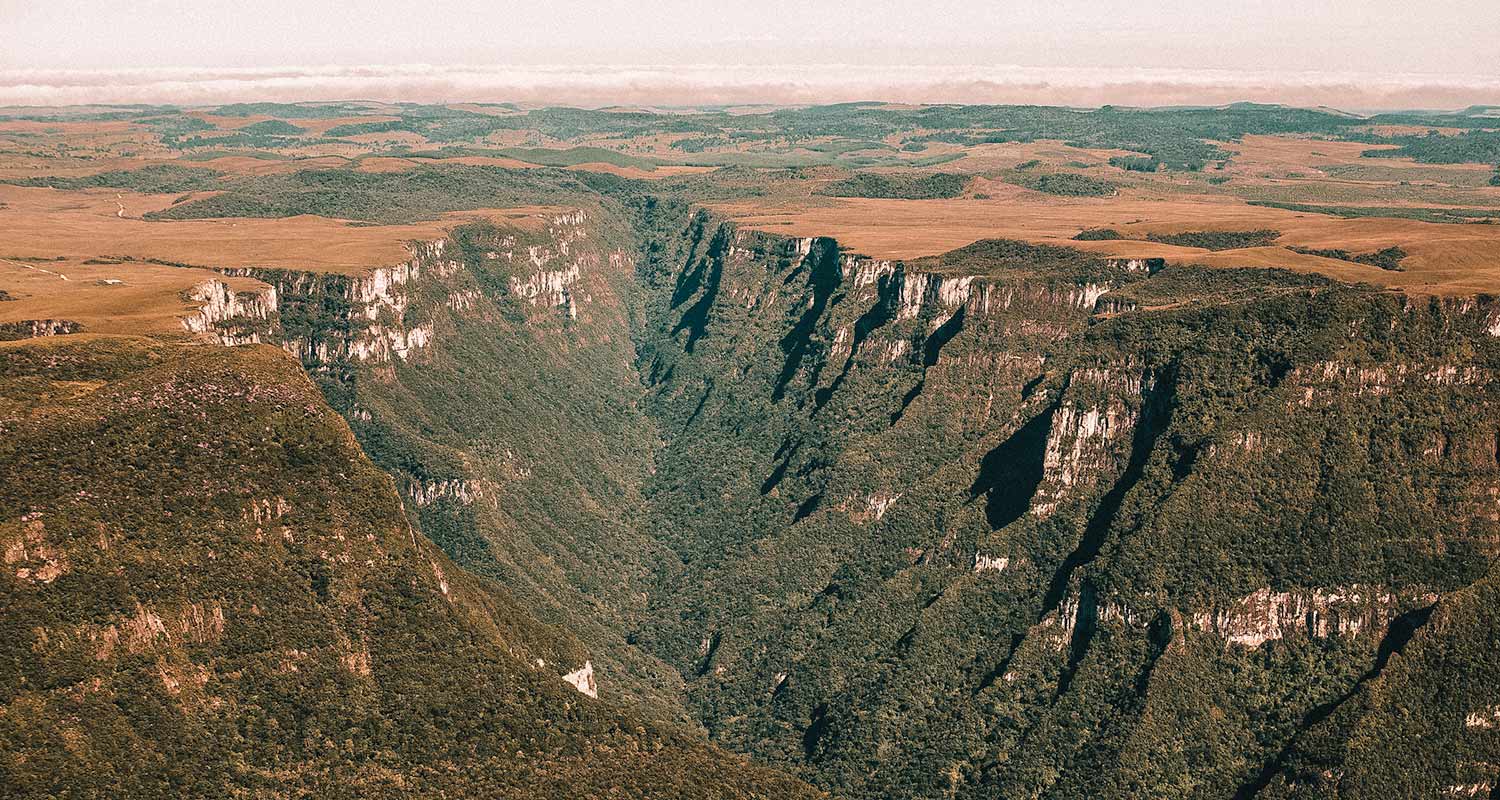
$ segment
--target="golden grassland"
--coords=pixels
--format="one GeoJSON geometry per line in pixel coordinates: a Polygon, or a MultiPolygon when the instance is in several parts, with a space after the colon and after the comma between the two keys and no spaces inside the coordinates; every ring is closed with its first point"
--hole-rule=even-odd
{"type": "Polygon", "coordinates": [[[1037,161],[1053,166],[1069,166],[1071,170],[1083,170],[1089,174],[1119,173],[1111,168],[1089,173],[1090,168],[1105,167],[1111,157],[1140,155],[1123,150],[1079,147],[1054,140],[1038,140],[1033,142],[982,144],[967,146],[938,143],[931,144],[923,155],[963,154],[962,158],[939,165],[933,169],[958,172],[980,172],[1002,169],[1013,169],[1028,162],[1037,161]]]}
{"type": "MultiPolygon", "coordinates": [[[[1452,294],[1500,291],[1500,225],[1440,224],[1389,218],[1350,219],[1248,205],[1247,200],[1394,207],[1500,208],[1500,187],[1488,187],[1488,165],[1423,165],[1404,159],[1364,158],[1373,145],[1303,137],[1250,135],[1218,145],[1233,156],[1224,168],[1195,173],[1129,173],[1108,165],[1110,158],[1131,153],[1045,140],[965,146],[932,142],[920,157],[953,154],[963,157],[928,168],[973,176],[965,196],[950,200],[833,199],[812,193],[843,173],[826,167],[809,170],[799,179],[773,182],[766,196],[714,203],[712,208],[755,228],[801,236],[832,236],[854,251],[885,259],[930,256],[986,238],[1009,238],[1075,247],[1119,257],[1153,257],[1223,266],[1278,266],[1423,293],[1452,294]],[[1214,252],[1142,241],[1072,241],[1079,230],[1110,227],[1129,237],[1184,231],[1274,229],[1283,233],[1276,246],[1214,252]],[[1101,198],[1057,197],[1010,183],[1023,167],[1084,173],[1120,186],[1117,196],[1101,198]],[[1408,253],[1401,272],[1292,252],[1286,246],[1367,252],[1397,245],[1408,253]]],[[[76,270],[86,258],[119,257],[217,267],[261,266],[352,273],[404,260],[408,241],[437,238],[465,220],[481,218],[524,227],[551,207],[497,209],[451,214],[434,221],[400,225],[367,225],[320,217],[148,221],[142,215],[168,206],[176,197],[104,190],[66,191],[0,185],[0,257],[54,259],[76,270]]],[[[379,149],[396,142],[387,134],[374,134],[363,144],[287,149],[272,159],[233,154],[198,161],[166,148],[152,132],[130,122],[0,121],[0,180],[50,175],[77,176],[169,163],[247,176],[350,167],[365,172],[398,172],[444,162],[528,170],[538,166],[512,158],[473,155],[447,158],[382,155],[379,149]]],[[[591,143],[659,159],[682,134],[657,132],[632,138],[551,143],[562,148],[591,143]]],[[[569,167],[647,180],[707,171],[707,166],[662,166],[652,170],[590,162],[569,167]]],[[[311,140],[340,124],[397,120],[372,104],[372,115],[294,120],[311,140]]],[[[221,117],[194,111],[223,135],[271,117],[221,117]]],[[[493,133],[485,145],[538,144],[533,133],[519,130],[493,133]]],[[[742,141],[727,148],[736,152],[758,147],[742,141]]],[[[408,145],[432,146],[419,136],[408,145]]]]}
{"type": "Polygon", "coordinates": [[[831,236],[853,251],[878,258],[908,259],[941,253],[986,238],[1004,238],[1075,247],[1116,257],[1154,257],[1219,266],[1275,266],[1323,274],[1342,280],[1368,282],[1421,293],[1456,294],[1500,291],[1500,226],[1439,224],[1388,218],[1345,219],[1248,205],[1234,197],[1203,195],[1157,199],[1129,195],[1107,198],[1059,198],[1011,187],[987,199],[915,200],[844,199],[770,206],[755,202],[718,203],[714,208],[749,227],[796,236],[831,236]],[[1126,236],[1144,237],[1150,233],[1275,229],[1283,232],[1278,244],[1363,253],[1397,245],[1409,253],[1401,273],[1338,260],[1298,254],[1279,246],[1211,252],[1201,249],[1130,240],[1079,242],[1071,238],[1086,228],[1114,228],[1126,236]]]}
{"type": "Polygon", "coordinates": [[[85,331],[99,333],[169,335],[186,335],[180,320],[196,312],[199,304],[187,299],[186,293],[197,285],[214,279],[226,283],[236,292],[266,287],[255,279],[227,277],[207,270],[182,268],[138,262],[122,262],[114,264],[85,264],[78,260],[27,262],[0,256],[0,288],[13,299],[0,303],[0,323],[30,320],[64,319],[81,324],[85,331]]]}
{"type": "Polygon", "coordinates": [[[855,252],[879,258],[906,259],[934,255],[987,238],[1004,238],[1074,247],[1111,256],[1153,258],[1218,266],[1275,266],[1422,293],[1457,294],[1500,292],[1500,225],[1442,224],[1384,217],[1348,218],[1249,205],[1248,199],[1374,207],[1500,208],[1500,187],[1484,186],[1491,167],[1476,164],[1435,166],[1404,159],[1363,157],[1374,145],[1299,137],[1248,135],[1242,141],[1219,143],[1234,156],[1224,169],[1194,173],[1126,173],[1108,166],[1108,159],[1126,151],[1081,148],[1056,141],[959,146],[935,145],[932,152],[963,152],[965,157],[936,166],[935,170],[977,173],[964,196],[947,200],[832,199],[794,192],[713,204],[715,209],[753,228],[799,236],[831,236],[855,252]],[[1008,182],[1004,173],[1034,160],[1040,169],[1066,168],[1117,183],[1118,195],[1100,198],[1050,196],[1008,182]],[[1214,251],[1142,241],[1148,234],[1273,229],[1283,233],[1276,246],[1214,251]],[[1340,260],[1295,253],[1288,246],[1364,253],[1398,245],[1409,254],[1399,272],[1340,260]],[[1081,242],[1071,238],[1087,228],[1114,228],[1126,240],[1081,242]]]}
{"type": "Polygon", "coordinates": [[[395,225],[353,225],[346,221],[308,215],[275,219],[216,219],[173,221],[146,221],[140,215],[169,206],[174,197],[102,190],[74,191],[0,185],[0,258],[115,258],[152,259],[203,267],[270,267],[353,274],[406,260],[408,242],[438,239],[463,222],[482,219],[513,226],[541,226],[541,217],[566,210],[548,206],[491,209],[451,214],[429,222],[395,225]]]}

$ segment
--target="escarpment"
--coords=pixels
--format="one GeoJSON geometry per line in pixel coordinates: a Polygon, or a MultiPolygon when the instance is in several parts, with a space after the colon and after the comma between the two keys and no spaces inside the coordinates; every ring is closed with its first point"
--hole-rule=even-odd
{"type": "Polygon", "coordinates": [[[404,361],[425,350],[433,337],[433,322],[427,314],[414,310],[409,318],[410,291],[419,280],[440,285],[458,270],[455,262],[444,257],[445,239],[410,243],[411,259],[401,264],[374,268],[362,274],[348,275],[279,269],[239,268],[222,270],[229,275],[257,278],[271,285],[277,313],[284,328],[279,344],[313,372],[345,375],[354,364],[388,364],[396,360],[404,361]]]}
{"type": "MultiPolygon", "coordinates": [[[[1496,551],[1497,420],[1493,300],[1440,301],[1392,295],[1272,270],[1216,270],[1091,257],[1073,250],[985,241],[940,257],[906,263],[860,258],[827,239],[786,239],[685,212],[672,219],[647,213],[642,279],[654,290],[640,349],[650,410],[666,441],[646,490],[651,528],[679,557],[657,579],[650,619],[632,638],[688,676],[688,703],[713,737],[848,796],[1114,796],[1137,792],[1226,797],[1303,784],[1292,765],[1309,738],[1341,723],[1363,729],[1367,702],[1401,652],[1447,635],[1426,628],[1447,598],[1486,578],[1496,551]]],[[[1474,744],[1484,755],[1424,778],[1460,787],[1500,762],[1494,746],[1474,744]]],[[[1462,736],[1467,710],[1443,710],[1445,729],[1462,736]]],[[[1356,795],[1377,785],[1350,770],[1346,784],[1356,795]]]]}
{"type": "Polygon", "coordinates": [[[65,335],[80,332],[83,327],[75,321],[63,319],[33,319],[13,322],[0,323],[0,341],[11,341],[36,337],[65,335]]]}
{"type": "MultiPolygon", "coordinates": [[[[578,641],[565,664],[543,657],[556,684],[701,727],[713,741],[844,797],[1283,797],[1305,792],[1376,798],[1393,759],[1416,758],[1407,786],[1495,787],[1500,763],[1488,711],[1500,705],[1500,681],[1476,654],[1495,620],[1488,598],[1500,529],[1499,306],[1493,298],[1433,300],[1275,270],[1195,268],[995,239],[911,262],[864,258],[829,238],[790,238],[750,229],[674,201],[610,200],[510,227],[473,223],[413,249],[409,262],[357,276],[257,269],[245,272],[274,287],[275,311],[256,332],[297,357],[375,463],[394,476],[408,519],[461,567],[504,585],[523,609],[578,641]],[[1464,688],[1460,698],[1422,688],[1447,681],[1464,688]]],[[[204,299],[211,329],[258,319],[249,300],[204,299]]],[[[62,568],[26,550],[31,575],[62,568]]]]}
{"type": "Polygon", "coordinates": [[[227,795],[405,797],[415,794],[532,798],[564,791],[587,797],[622,791],[634,796],[813,797],[804,786],[597,698],[586,647],[575,638],[536,619],[495,582],[463,571],[409,524],[391,478],[366,459],[348,428],[288,356],[270,347],[209,348],[97,335],[13,342],[0,347],[0,386],[7,401],[0,423],[0,475],[8,489],[0,502],[0,601],[6,609],[0,641],[0,765],[6,797],[227,795]]]}
{"type": "Polygon", "coordinates": [[[395,477],[412,522],[468,570],[500,580],[535,614],[578,635],[589,646],[588,658],[566,666],[578,674],[590,659],[587,678],[568,681],[599,695],[634,699],[654,717],[682,719],[679,675],[626,642],[626,616],[639,613],[647,565],[659,552],[638,527],[640,483],[649,472],[653,426],[641,411],[630,328],[637,304],[632,231],[604,207],[519,217],[514,225],[466,224],[441,239],[409,244],[409,260],[351,275],[260,268],[224,270],[231,275],[253,277],[273,287],[280,347],[296,357],[351,426],[367,454],[395,477]]]}
{"type": "Polygon", "coordinates": [[[222,281],[210,280],[196,285],[186,293],[187,299],[198,306],[197,312],[183,319],[182,325],[187,331],[208,335],[220,344],[228,346],[275,341],[276,337],[275,324],[278,318],[279,303],[276,289],[273,285],[257,291],[238,292],[222,281]]]}

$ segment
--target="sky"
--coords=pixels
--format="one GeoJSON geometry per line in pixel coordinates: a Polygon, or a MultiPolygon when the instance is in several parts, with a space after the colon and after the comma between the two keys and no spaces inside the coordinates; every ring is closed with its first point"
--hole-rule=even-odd
{"type": "Polygon", "coordinates": [[[1475,103],[1500,103],[1500,0],[1028,0],[896,0],[688,2],[401,0],[0,0],[0,104],[56,104],[82,102],[221,102],[257,99],[382,99],[664,104],[885,100],[911,102],[1032,102],[1074,105],[1213,103],[1249,100],[1347,108],[1453,108],[1475,103]]]}

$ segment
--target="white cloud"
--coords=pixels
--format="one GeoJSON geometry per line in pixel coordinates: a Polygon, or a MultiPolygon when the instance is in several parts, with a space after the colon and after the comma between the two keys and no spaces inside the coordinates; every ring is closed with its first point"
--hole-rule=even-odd
{"type": "Polygon", "coordinates": [[[385,65],[263,68],[76,70],[0,70],[0,104],[28,106],[97,103],[174,103],[187,105],[266,100],[289,101],[344,99],[432,101],[509,101],[593,106],[619,104],[683,105],[717,103],[816,103],[861,100],[904,102],[1013,103],[1091,106],[1109,103],[1143,105],[1206,104],[1249,101],[1331,106],[1348,109],[1456,108],[1475,103],[1500,103],[1500,76],[1408,75],[1133,68],[1039,68],[1012,66],[714,65],[486,66],[385,65]]]}

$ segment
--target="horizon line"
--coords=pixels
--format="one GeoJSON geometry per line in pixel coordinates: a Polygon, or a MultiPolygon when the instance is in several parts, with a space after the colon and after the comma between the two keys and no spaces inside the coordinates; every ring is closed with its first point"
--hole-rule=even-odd
{"type": "Polygon", "coordinates": [[[1109,105],[1146,108],[1213,107],[1247,103],[1334,109],[1361,115],[1384,112],[1457,110],[1500,103],[1500,75],[1395,72],[1231,70],[1227,69],[1034,67],[1018,65],[696,64],[383,64],[238,67],[0,68],[0,107],[34,107],[159,104],[197,107],[246,102],[502,102],[594,108],[625,105],[665,107],[821,105],[854,102],[937,105],[1042,105],[1093,109],[1109,105]],[[329,97],[362,97],[360,101],[334,101],[329,97]]]}

